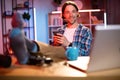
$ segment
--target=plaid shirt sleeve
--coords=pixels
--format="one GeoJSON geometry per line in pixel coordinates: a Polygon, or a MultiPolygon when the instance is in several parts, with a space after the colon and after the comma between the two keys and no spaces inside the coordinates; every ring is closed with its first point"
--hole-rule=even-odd
{"type": "Polygon", "coordinates": [[[86,26],[79,25],[79,26],[75,32],[74,35],[73,42],[73,46],[77,46],[79,49],[79,55],[82,56],[88,56],[89,54],[92,41],[92,34],[89,28],[85,27],[86,26]]]}

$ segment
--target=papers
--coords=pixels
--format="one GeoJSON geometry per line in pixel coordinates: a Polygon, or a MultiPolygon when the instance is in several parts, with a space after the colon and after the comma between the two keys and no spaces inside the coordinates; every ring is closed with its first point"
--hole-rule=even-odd
{"type": "Polygon", "coordinates": [[[88,65],[90,58],[89,56],[80,56],[82,57],[78,57],[78,59],[74,61],[66,61],[66,65],[67,65],[74,68],[84,72],[86,72],[86,71],[88,67],[88,65]]]}

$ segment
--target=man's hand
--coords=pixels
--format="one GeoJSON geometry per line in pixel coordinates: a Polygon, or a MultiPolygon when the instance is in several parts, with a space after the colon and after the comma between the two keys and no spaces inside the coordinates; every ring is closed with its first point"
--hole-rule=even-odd
{"type": "Polygon", "coordinates": [[[70,43],[64,35],[57,33],[58,34],[53,37],[54,41],[53,39],[54,43],[54,45],[62,44],[62,45],[66,47],[66,45],[67,47],[70,43]]]}

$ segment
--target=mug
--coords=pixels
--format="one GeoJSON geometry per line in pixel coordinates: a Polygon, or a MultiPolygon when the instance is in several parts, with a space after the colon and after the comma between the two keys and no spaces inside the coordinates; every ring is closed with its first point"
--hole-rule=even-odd
{"type": "Polygon", "coordinates": [[[77,59],[79,55],[79,49],[76,47],[67,47],[66,54],[67,59],[71,61],[76,60],[77,60],[77,59]]]}

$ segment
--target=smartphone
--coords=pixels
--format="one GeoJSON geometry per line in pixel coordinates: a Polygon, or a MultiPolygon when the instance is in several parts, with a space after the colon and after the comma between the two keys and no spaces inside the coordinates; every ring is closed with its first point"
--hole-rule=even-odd
{"type": "Polygon", "coordinates": [[[56,35],[58,34],[56,33],[60,33],[58,31],[54,31],[53,34],[56,35]]]}

